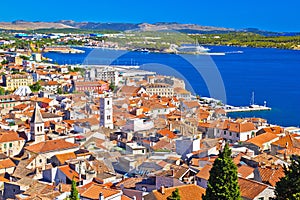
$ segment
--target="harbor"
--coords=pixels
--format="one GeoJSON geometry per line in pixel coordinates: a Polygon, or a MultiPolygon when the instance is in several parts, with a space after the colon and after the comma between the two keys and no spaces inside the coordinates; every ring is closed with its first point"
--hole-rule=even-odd
{"type": "Polygon", "coordinates": [[[49,52],[63,53],[67,53],[67,54],[71,53],[72,54],[84,53],[86,52],[82,50],[69,47],[60,46],[56,46],[54,47],[45,47],[43,50],[44,53],[49,52]]]}
{"type": "Polygon", "coordinates": [[[272,109],[269,107],[267,107],[267,103],[268,102],[264,101],[264,105],[259,105],[255,104],[255,95],[253,91],[252,93],[252,98],[251,96],[250,106],[239,106],[241,107],[230,106],[226,105],[224,110],[225,110],[226,113],[241,112],[246,112],[263,111],[269,111],[272,109]]]}
{"type": "Polygon", "coordinates": [[[259,105],[251,105],[249,106],[243,106],[239,107],[231,106],[226,106],[225,109],[224,109],[226,113],[241,112],[246,112],[263,111],[270,111],[271,109],[270,107],[259,105]]]}

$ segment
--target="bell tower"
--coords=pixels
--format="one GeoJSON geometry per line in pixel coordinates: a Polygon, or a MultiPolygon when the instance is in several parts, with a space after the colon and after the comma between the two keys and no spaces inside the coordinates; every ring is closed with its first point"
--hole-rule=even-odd
{"type": "Polygon", "coordinates": [[[35,142],[36,143],[42,142],[45,141],[44,123],[43,120],[40,110],[40,109],[37,103],[36,102],[34,111],[30,121],[30,136],[31,136],[30,140],[35,142]]]}
{"type": "Polygon", "coordinates": [[[104,96],[106,97],[101,97],[100,100],[100,126],[111,129],[113,129],[113,114],[112,97],[109,95],[104,96]]]}

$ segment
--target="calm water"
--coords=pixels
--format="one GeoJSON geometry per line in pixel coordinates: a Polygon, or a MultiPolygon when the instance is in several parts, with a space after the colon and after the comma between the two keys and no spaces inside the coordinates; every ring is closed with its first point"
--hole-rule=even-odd
{"type": "MultiPolygon", "coordinates": [[[[243,113],[231,114],[235,117],[242,116],[249,116],[262,117],[267,118],[269,122],[286,126],[300,126],[300,51],[284,50],[264,48],[248,48],[238,47],[210,46],[212,52],[229,52],[224,56],[211,56],[221,75],[225,87],[228,104],[239,106],[242,105],[249,105],[252,92],[255,91],[255,103],[262,105],[265,100],[268,106],[272,107],[272,111],[243,113]],[[239,53],[236,51],[243,51],[239,53]]],[[[83,54],[72,54],[46,53],[45,56],[60,64],[99,64],[140,65],[142,69],[156,71],[161,74],[172,75],[178,76],[186,79],[196,94],[203,96],[209,96],[210,94],[204,80],[195,69],[188,61],[196,62],[200,62],[203,70],[210,71],[213,67],[208,58],[203,59],[203,56],[191,55],[185,55],[186,60],[180,56],[171,54],[148,53],[134,52],[125,53],[116,59],[116,54],[123,53],[123,51],[83,49],[87,52],[83,54]]]]}

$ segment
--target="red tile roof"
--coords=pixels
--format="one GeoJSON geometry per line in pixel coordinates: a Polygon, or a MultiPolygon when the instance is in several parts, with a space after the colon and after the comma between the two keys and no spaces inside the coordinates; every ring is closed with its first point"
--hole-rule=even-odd
{"type": "Polygon", "coordinates": [[[280,179],[281,178],[285,176],[284,170],[279,164],[278,166],[268,167],[263,167],[265,168],[259,167],[258,166],[258,170],[263,183],[269,184],[274,187],[275,187],[276,184],[280,179]]]}
{"type": "Polygon", "coordinates": [[[261,148],[264,146],[262,145],[273,140],[279,137],[275,134],[268,132],[266,132],[248,140],[246,141],[253,144],[261,148]]]}
{"type": "Polygon", "coordinates": [[[190,185],[183,185],[174,187],[166,188],[164,189],[164,193],[161,193],[163,192],[157,190],[153,190],[149,195],[145,196],[145,200],[167,200],[168,198],[176,188],[178,188],[180,197],[181,200],[201,200],[202,198],[202,194],[206,193],[205,192],[205,189],[196,185],[192,184],[188,184],[190,185]]]}
{"type": "Polygon", "coordinates": [[[87,198],[93,200],[98,200],[99,198],[100,193],[102,193],[105,199],[117,194],[121,193],[121,191],[116,190],[108,188],[105,188],[104,186],[96,184],[92,184],[92,185],[85,190],[85,191],[80,194],[81,196],[82,197],[87,198]]]}
{"type": "Polygon", "coordinates": [[[259,195],[262,192],[266,189],[268,188],[268,186],[264,184],[254,181],[242,178],[239,178],[238,181],[242,197],[248,199],[253,199],[259,195]]]}
{"type": "Polygon", "coordinates": [[[1,160],[0,161],[0,169],[5,169],[13,167],[17,167],[16,166],[13,161],[9,158],[1,160]]]}
{"type": "Polygon", "coordinates": [[[66,177],[70,180],[74,179],[74,181],[79,182],[79,174],[68,166],[69,165],[65,165],[65,166],[58,167],[58,169],[66,175],[66,177]]]}
{"type": "Polygon", "coordinates": [[[0,128],[0,143],[10,142],[14,141],[18,141],[25,140],[24,138],[20,137],[18,133],[14,131],[10,131],[2,130],[0,128]]]}
{"type": "Polygon", "coordinates": [[[60,163],[61,165],[65,163],[67,160],[76,159],[76,156],[74,152],[70,152],[70,153],[59,154],[55,155],[55,156],[60,163]]]}
{"type": "Polygon", "coordinates": [[[234,122],[230,122],[229,128],[228,130],[230,131],[239,133],[251,131],[256,129],[254,123],[250,122],[244,122],[240,123],[234,122]]]}
{"type": "Polygon", "coordinates": [[[73,149],[80,146],[77,144],[71,143],[64,140],[62,139],[58,139],[60,140],[50,140],[43,142],[42,142],[25,147],[25,150],[27,150],[34,153],[45,153],[55,151],[60,151],[66,149],[73,149]]]}
{"type": "Polygon", "coordinates": [[[157,133],[163,136],[165,136],[169,138],[170,139],[174,139],[176,136],[176,134],[172,132],[168,129],[166,129],[168,128],[157,131],[157,133]]]}
{"type": "Polygon", "coordinates": [[[246,165],[241,165],[243,166],[238,167],[238,173],[241,177],[246,178],[251,175],[254,171],[254,168],[251,167],[246,165]]]}
{"type": "Polygon", "coordinates": [[[199,178],[206,180],[208,180],[210,176],[210,170],[212,169],[212,165],[208,164],[206,165],[198,172],[196,176],[199,178]]]}

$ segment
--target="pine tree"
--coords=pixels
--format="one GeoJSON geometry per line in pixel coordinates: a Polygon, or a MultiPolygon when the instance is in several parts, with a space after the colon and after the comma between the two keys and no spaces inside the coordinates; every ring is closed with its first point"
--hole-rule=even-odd
{"type": "Polygon", "coordinates": [[[76,187],[76,183],[73,177],[72,182],[71,189],[71,193],[69,197],[70,199],[71,200],[79,200],[78,191],[76,187]]]}
{"type": "Polygon", "coordinates": [[[239,187],[238,182],[237,168],[233,161],[231,157],[231,151],[228,145],[227,143],[222,151],[220,151],[219,157],[216,159],[210,172],[210,175],[205,195],[203,195],[203,200],[221,199],[224,200],[239,200],[241,199],[239,187]]]}
{"type": "Polygon", "coordinates": [[[178,188],[176,188],[168,198],[167,196],[167,200],[180,200],[180,197],[178,188]]]}
{"type": "Polygon", "coordinates": [[[285,175],[285,177],[281,178],[279,182],[277,182],[275,189],[276,200],[299,200],[300,198],[300,156],[293,156],[291,165],[287,168],[288,167],[284,167],[285,175]]]}

